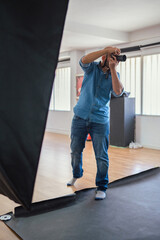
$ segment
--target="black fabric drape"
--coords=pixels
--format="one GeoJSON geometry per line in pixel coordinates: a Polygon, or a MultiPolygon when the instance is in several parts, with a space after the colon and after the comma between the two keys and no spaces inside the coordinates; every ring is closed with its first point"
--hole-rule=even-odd
{"type": "Polygon", "coordinates": [[[59,51],[68,3],[67,0],[12,0],[0,0],[0,194],[5,195],[16,202],[21,204],[26,208],[30,208],[37,169],[45,128],[50,98],[59,51]]]}

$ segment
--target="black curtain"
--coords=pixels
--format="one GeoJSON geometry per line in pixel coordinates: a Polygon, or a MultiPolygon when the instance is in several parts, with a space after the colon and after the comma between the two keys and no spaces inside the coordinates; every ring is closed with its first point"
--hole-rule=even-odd
{"type": "Polygon", "coordinates": [[[68,0],[0,0],[0,193],[8,197],[28,209],[30,208],[32,199],[33,191],[40,153],[45,129],[51,92],[53,84],[55,71],[57,64],[64,24],[68,4],[68,0]]]}

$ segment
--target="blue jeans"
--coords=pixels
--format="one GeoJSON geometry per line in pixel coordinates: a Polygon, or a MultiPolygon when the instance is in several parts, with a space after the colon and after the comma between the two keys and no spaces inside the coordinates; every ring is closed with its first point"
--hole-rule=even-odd
{"type": "Polygon", "coordinates": [[[82,159],[82,155],[88,133],[91,135],[93,147],[95,154],[96,161],[97,165],[96,184],[98,188],[98,190],[106,190],[108,186],[108,174],[109,160],[108,156],[109,134],[109,124],[101,124],[87,121],[76,116],[74,116],[72,121],[71,132],[71,154],[73,173],[73,177],[75,178],[79,178],[83,176],[82,159]]]}

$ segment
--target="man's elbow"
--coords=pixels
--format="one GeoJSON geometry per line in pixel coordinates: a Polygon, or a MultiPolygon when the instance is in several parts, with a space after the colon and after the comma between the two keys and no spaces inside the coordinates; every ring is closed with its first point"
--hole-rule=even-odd
{"type": "Polygon", "coordinates": [[[82,57],[81,61],[83,64],[87,64],[88,63],[85,56],[83,57],[82,57]]]}

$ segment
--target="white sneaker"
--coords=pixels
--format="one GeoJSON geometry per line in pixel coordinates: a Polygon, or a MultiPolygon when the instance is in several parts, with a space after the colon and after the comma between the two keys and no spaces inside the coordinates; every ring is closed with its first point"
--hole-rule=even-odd
{"type": "Polygon", "coordinates": [[[73,186],[77,179],[78,178],[72,178],[67,184],[67,186],[73,186]]]}
{"type": "Polygon", "coordinates": [[[106,198],[106,192],[99,190],[96,191],[95,200],[102,200],[106,198]]]}

